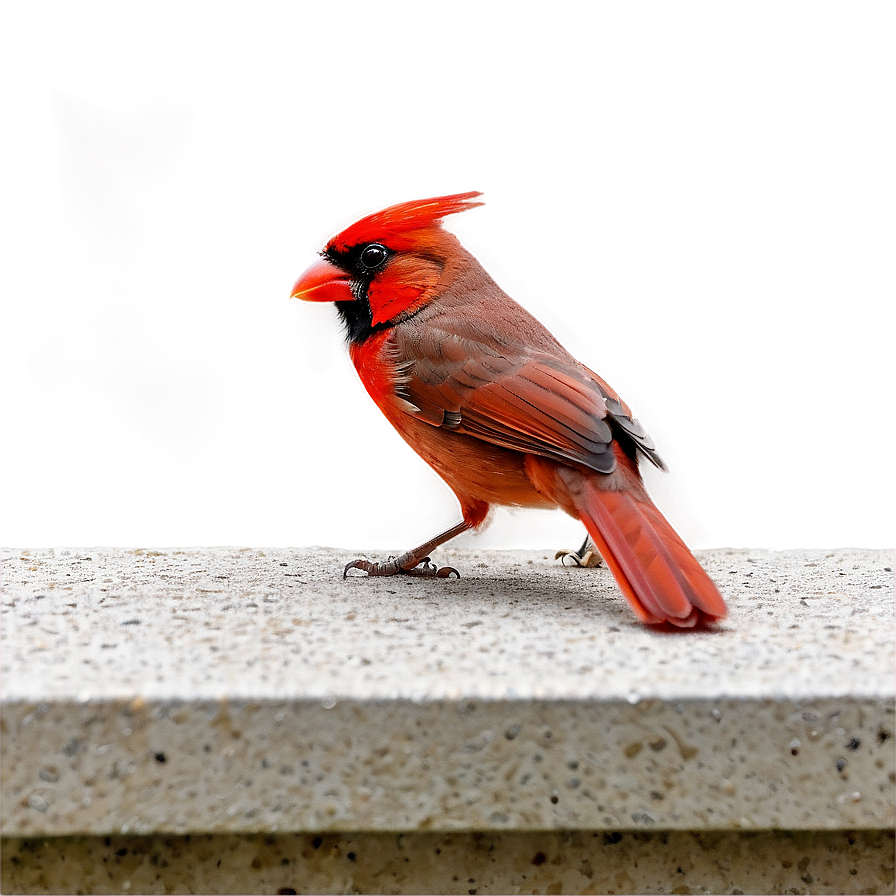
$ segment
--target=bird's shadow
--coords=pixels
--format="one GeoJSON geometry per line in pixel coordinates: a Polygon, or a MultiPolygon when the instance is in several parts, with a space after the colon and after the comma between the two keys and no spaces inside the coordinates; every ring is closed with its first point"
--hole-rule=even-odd
{"type": "MultiPolygon", "coordinates": [[[[701,621],[691,628],[683,628],[667,622],[647,625],[638,621],[619,592],[609,571],[602,570],[607,575],[596,577],[585,586],[577,582],[574,586],[554,577],[550,580],[516,576],[462,573],[461,577],[444,579],[410,576],[370,577],[361,575],[348,577],[359,580],[359,588],[371,587],[378,591],[387,585],[395,597],[402,596],[414,601],[436,601],[445,607],[470,609],[473,605],[503,608],[523,602],[539,615],[553,615],[558,612],[577,611],[582,619],[598,620],[610,626],[630,627],[664,636],[690,634],[718,635],[724,630],[718,622],[701,621]]],[[[582,570],[582,574],[592,576],[593,572],[582,570]]],[[[570,571],[575,576],[580,571],[570,571]]]]}

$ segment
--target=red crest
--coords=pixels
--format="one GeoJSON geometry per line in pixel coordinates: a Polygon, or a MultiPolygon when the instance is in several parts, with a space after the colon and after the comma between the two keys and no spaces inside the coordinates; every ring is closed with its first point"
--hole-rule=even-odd
{"type": "Polygon", "coordinates": [[[437,224],[441,218],[480,206],[483,202],[471,201],[482,194],[476,191],[407,202],[394,205],[360,219],[331,240],[327,247],[341,251],[366,242],[379,241],[389,244],[389,239],[406,232],[422,230],[437,224]]]}

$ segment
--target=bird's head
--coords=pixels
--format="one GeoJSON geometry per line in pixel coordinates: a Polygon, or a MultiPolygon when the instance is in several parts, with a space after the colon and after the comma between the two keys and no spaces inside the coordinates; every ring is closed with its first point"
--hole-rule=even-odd
{"type": "Polygon", "coordinates": [[[375,328],[395,321],[427,304],[443,287],[450,261],[458,256],[459,244],[456,238],[441,227],[442,217],[482,205],[474,199],[481,193],[469,192],[398,204],[361,219],[330,240],[315,263],[302,274],[293,287],[292,296],[310,301],[334,302],[345,322],[349,341],[362,341],[375,328]]]}

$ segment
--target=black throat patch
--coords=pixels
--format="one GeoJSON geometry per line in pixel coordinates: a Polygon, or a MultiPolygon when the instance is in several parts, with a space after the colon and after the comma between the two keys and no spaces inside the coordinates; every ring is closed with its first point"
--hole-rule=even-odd
{"type": "Polygon", "coordinates": [[[372,312],[366,294],[366,284],[363,284],[364,294],[354,301],[336,302],[336,308],[345,327],[347,341],[357,344],[363,342],[378,330],[383,328],[383,324],[374,327],[372,320],[372,312]]]}

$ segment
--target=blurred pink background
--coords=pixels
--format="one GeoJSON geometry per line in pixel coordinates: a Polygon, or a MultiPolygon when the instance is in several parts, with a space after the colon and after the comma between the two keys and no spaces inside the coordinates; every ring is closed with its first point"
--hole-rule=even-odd
{"type": "MultiPolygon", "coordinates": [[[[484,190],[486,206],[446,222],[504,288],[625,397],[655,439],[672,472],[645,471],[652,494],[692,546],[812,547],[893,545],[893,340],[896,123],[893,113],[893,4],[551,4],[548,8],[460,2],[447,7],[385,2],[374,4],[21,4],[4,6],[0,53],[4,110],[0,359],[3,481],[0,543],[12,546],[250,544],[406,548],[459,519],[453,496],[380,417],[349,364],[333,308],[289,301],[290,287],[327,238],[362,215],[398,201],[472,189],[484,190]]],[[[581,526],[558,513],[499,512],[487,534],[460,543],[500,547],[576,547],[581,526]]]]}

